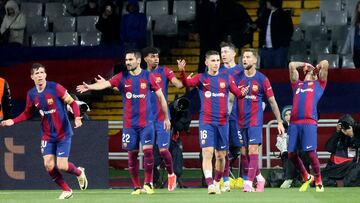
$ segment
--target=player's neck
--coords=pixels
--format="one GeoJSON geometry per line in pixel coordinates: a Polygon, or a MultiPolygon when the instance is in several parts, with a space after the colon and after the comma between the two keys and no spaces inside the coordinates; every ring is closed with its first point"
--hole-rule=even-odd
{"type": "Polygon", "coordinates": [[[237,64],[233,61],[225,63],[224,62],[224,67],[228,68],[232,68],[237,64]]]}
{"type": "Polygon", "coordinates": [[[208,70],[208,74],[212,76],[216,76],[218,73],[218,71],[214,71],[208,70]]]}
{"type": "Polygon", "coordinates": [[[257,68],[253,67],[249,69],[244,71],[245,75],[248,77],[253,77],[256,73],[256,69],[257,68]]]}
{"type": "Polygon", "coordinates": [[[43,92],[46,86],[47,82],[46,81],[42,84],[40,84],[36,85],[36,88],[39,93],[43,92]]]}
{"type": "Polygon", "coordinates": [[[158,66],[153,67],[148,65],[147,68],[147,70],[151,72],[151,71],[155,70],[158,66]]]}
{"type": "Polygon", "coordinates": [[[141,68],[139,67],[138,66],[135,70],[131,71],[129,71],[131,75],[134,75],[135,76],[140,74],[141,72],[141,68]]]}

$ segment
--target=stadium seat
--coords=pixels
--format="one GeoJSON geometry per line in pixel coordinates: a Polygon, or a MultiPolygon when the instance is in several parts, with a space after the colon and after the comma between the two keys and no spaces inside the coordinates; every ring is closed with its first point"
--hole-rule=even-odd
{"type": "Polygon", "coordinates": [[[295,41],[299,41],[304,39],[304,34],[300,27],[295,27],[294,30],[292,37],[292,40],[295,41]]]}
{"type": "Polygon", "coordinates": [[[345,0],[345,10],[350,18],[351,17],[355,14],[354,13],[356,8],[356,3],[357,5],[358,0],[345,0]]]}
{"type": "Polygon", "coordinates": [[[322,13],[323,13],[327,11],[341,11],[342,7],[342,1],[340,0],[320,0],[320,9],[322,13]]]}
{"type": "Polygon", "coordinates": [[[26,33],[30,36],[34,33],[41,32],[47,32],[49,29],[48,19],[47,17],[37,16],[27,17],[26,33]]]}
{"type": "MultiPolygon", "coordinates": [[[[145,4],[144,1],[140,1],[138,2],[139,4],[139,11],[140,13],[144,13],[145,4]]],[[[127,8],[128,1],[125,1],[123,5],[122,14],[123,15],[128,14],[128,12],[126,10],[126,6],[127,8]]]]}
{"type": "Polygon", "coordinates": [[[295,54],[290,56],[290,61],[295,61],[306,62],[311,63],[313,62],[310,57],[311,56],[309,56],[305,54],[295,54]]]}
{"type": "Polygon", "coordinates": [[[162,15],[164,16],[160,16],[159,20],[156,20],[155,22],[154,33],[152,34],[157,35],[163,35],[170,36],[177,35],[178,31],[178,25],[177,16],[173,15],[162,15]]]}
{"type": "Polygon", "coordinates": [[[59,32],[55,34],[55,46],[77,46],[78,44],[78,36],[76,32],[59,32]]]}
{"type": "Polygon", "coordinates": [[[328,40],[329,36],[327,27],[323,26],[307,26],[305,29],[305,41],[325,40],[328,40]]]}
{"type": "Polygon", "coordinates": [[[21,12],[24,13],[27,18],[35,16],[42,16],[43,11],[43,7],[42,3],[30,2],[24,2],[22,3],[21,4],[21,12]]]}
{"type": "Polygon", "coordinates": [[[34,47],[49,47],[54,46],[54,34],[51,32],[44,32],[40,33],[36,33],[32,35],[31,40],[31,46],[34,47]]]}
{"type": "Polygon", "coordinates": [[[293,41],[290,43],[289,50],[289,54],[303,54],[307,52],[307,43],[304,41],[293,41]]]}
{"type": "Polygon", "coordinates": [[[56,2],[45,3],[45,16],[47,16],[49,17],[49,21],[52,22],[57,18],[61,16],[67,16],[66,7],[66,5],[62,3],[56,2]]]}
{"type": "Polygon", "coordinates": [[[339,55],[335,54],[320,54],[319,56],[318,54],[317,61],[320,62],[322,60],[327,60],[329,63],[329,68],[339,68],[339,55]]]}
{"type": "Polygon", "coordinates": [[[78,16],[77,19],[77,32],[81,33],[84,32],[98,32],[98,30],[96,28],[96,24],[98,21],[99,17],[97,16],[78,16]]]}
{"type": "Polygon", "coordinates": [[[342,58],[342,68],[345,69],[355,69],[355,65],[353,61],[353,56],[351,55],[344,55],[342,58]]]}
{"type": "Polygon", "coordinates": [[[101,33],[99,32],[83,32],[85,33],[80,33],[80,45],[83,46],[95,46],[100,45],[101,37],[101,33]]]}
{"type": "Polygon", "coordinates": [[[59,18],[54,19],[53,30],[55,32],[73,32],[75,31],[76,23],[76,18],[74,17],[57,17],[59,18]]]}
{"type": "Polygon", "coordinates": [[[325,11],[324,15],[325,19],[325,25],[328,26],[335,26],[346,25],[347,23],[347,16],[346,12],[342,11],[325,11]]]}
{"type": "Polygon", "coordinates": [[[320,26],[321,22],[321,13],[318,11],[304,11],[301,13],[300,20],[300,25],[303,29],[308,26],[320,26]]]}
{"type": "Polygon", "coordinates": [[[332,47],[333,45],[331,41],[325,40],[321,40],[319,41],[313,41],[311,44],[310,54],[311,53],[316,55],[323,54],[331,54],[332,52],[332,47]]]}
{"type": "Polygon", "coordinates": [[[342,25],[344,26],[332,26],[330,27],[331,33],[331,40],[333,41],[346,40],[346,38],[350,28],[350,26],[346,25],[342,25]]]}
{"type": "Polygon", "coordinates": [[[152,19],[155,20],[160,18],[161,16],[169,14],[168,13],[168,2],[167,0],[165,1],[148,1],[146,4],[146,15],[148,15],[152,16],[152,19]]]}
{"type": "Polygon", "coordinates": [[[175,0],[174,2],[173,9],[173,14],[177,16],[178,17],[178,21],[191,21],[195,20],[196,14],[196,2],[194,1],[175,0]]]}

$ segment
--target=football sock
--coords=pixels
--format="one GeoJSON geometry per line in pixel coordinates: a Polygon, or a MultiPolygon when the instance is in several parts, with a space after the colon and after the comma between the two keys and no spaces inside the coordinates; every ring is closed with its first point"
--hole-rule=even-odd
{"type": "Polygon", "coordinates": [[[57,167],[55,167],[50,171],[48,171],[49,174],[54,182],[64,191],[71,191],[71,189],[68,185],[63,178],[62,174],[60,172],[57,167]]]}
{"type": "Polygon", "coordinates": [[[226,155],[225,158],[225,166],[224,170],[223,175],[224,182],[229,181],[230,169],[230,163],[228,155],[226,155]]]}
{"type": "Polygon", "coordinates": [[[317,155],[318,154],[314,151],[308,151],[307,153],[309,158],[310,158],[312,170],[313,170],[315,179],[315,184],[318,185],[322,185],[322,180],[320,170],[320,165],[317,155]]]}
{"type": "Polygon", "coordinates": [[[248,175],[248,179],[249,181],[253,181],[256,174],[256,171],[258,167],[258,154],[251,154],[250,156],[249,154],[249,158],[250,162],[249,160],[248,175]]]}
{"type": "Polygon", "coordinates": [[[302,175],[303,180],[307,180],[309,175],[306,169],[303,164],[302,160],[301,160],[296,152],[288,152],[288,158],[291,160],[295,167],[296,168],[300,171],[301,177],[302,175]]]}
{"type": "Polygon", "coordinates": [[[144,183],[152,183],[153,181],[153,170],[154,162],[153,149],[145,149],[143,150],[144,154],[144,166],[145,178],[144,183]]]}
{"type": "Polygon", "coordinates": [[[248,168],[249,166],[248,155],[245,155],[241,154],[241,172],[244,180],[247,180],[248,179],[247,174],[248,176],[248,168]]]}
{"type": "Polygon", "coordinates": [[[217,182],[220,182],[221,177],[222,179],[223,173],[223,172],[216,170],[215,171],[215,176],[214,180],[217,182]]]}
{"type": "Polygon", "coordinates": [[[169,174],[173,174],[173,163],[171,154],[168,149],[164,150],[160,150],[160,154],[163,159],[165,163],[166,169],[168,173],[169,174]]]}
{"type": "Polygon", "coordinates": [[[139,170],[138,151],[128,151],[128,168],[131,178],[134,188],[141,188],[140,182],[139,171],[139,170]]]}
{"type": "Polygon", "coordinates": [[[77,175],[75,176],[79,176],[81,175],[81,171],[71,162],[68,162],[68,170],[66,172],[70,174],[77,175]]]}

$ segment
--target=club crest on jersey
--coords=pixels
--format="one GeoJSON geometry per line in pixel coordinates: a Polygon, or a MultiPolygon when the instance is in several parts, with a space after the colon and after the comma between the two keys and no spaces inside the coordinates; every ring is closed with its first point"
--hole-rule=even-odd
{"type": "Polygon", "coordinates": [[[253,91],[256,92],[257,92],[259,88],[258,85],[253,85],[252,88],[253,91]]]}
{"type": "Polygon", "coordinates": [[[162,81],[161,77],[156,77],[156,82],[159,83],[162,81]]]}
{"type": "Polygon", "coordinates": [[[51,98],[49,98],[48,100],[47,98],[47,103],[48,105],[52,105],[54,102],[55,101],[51,98]]]}
{"type": "Polygon", "coordinates": [[[146,83],[141,83],[140,85],[141,89],[146,89],[147,86],[146,83]]]}
{"type": "Polygon", "coordinates": [[[221,88],[225,88],[226,85],[225,82],[220,82],[220,86],[221,88]]]}

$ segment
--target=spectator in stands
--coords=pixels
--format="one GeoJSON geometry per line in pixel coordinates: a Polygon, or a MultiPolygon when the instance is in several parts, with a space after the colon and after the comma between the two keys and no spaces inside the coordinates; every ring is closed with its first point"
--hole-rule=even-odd
{"type": "Polygon", "coordinates": [[[12,118],[11,111],[11,98],[9,85],[6,80],[0,77],[0,121],[3,120],[10,119],[12,118]]]}
{"type": "Polygon", "coordinates": [[[219,19],[217,18],[216,5],[216,0],[199,0],[197,6],[196,18],[198,30],[199,35],[197,36],[200,42],[200,43],[199,68],[198,72],[200,73],[205,72],[205,53],[209,50],[219,50],[219,45],[221,41],[219,34],[220,27],[219,24],[219,19]]]}
{"type": "Polygon", "coordinates": [[[267,0],[266,2],[267,10],[262,14],[260,19],[258,19],[258,25],[260,32],[259,46],[261,49],[261,63],[262,67],[267,68],[286,68],[288,63],[288,50],[291,39],[293,32],[293,25],[290,13],[287,12],[282,9],[282,0],[267,0]]]}
{"type": "Polygon", "coordinates": [[[2,22],[4,17],[6,13],[5,9],[5,5],[7,1],[8,0],[0,0],[0,22],[2,22]]]}
{"type": "Polygon", "coordinates": [[[217,13],[218,17],[218,21],[221,23],[221,29],[219,29],[220,35],[220,40],[231,41],[236,47],[240,48],[247,44],[252,44],[253,37],[253,25],[252,20],[246,10],[242,5],[238,3],[233,0],[218,0],[216,6],[217,13]]]}
{"type": "Polygon", "coordinates": [[[139,5],[138,0],[129,0],[126,9],[128,13],[122,17],[120,30],[121,40],[125,47],[130,48],[143,49],[146,45],[146,35],[147,23],[147,19],[145,14],[139,12],[139,5]]]}
{"type": "Polygon", "coordinates": [[[85,8],[80,15],[83,16],[99,16],[100,14],[99,8],[98,5],[97,0],[88,0],[88,2],[86,6],[85,7],[85,8]]]}
{"type": "Polygon", "coordinates": [[[88,0],[65,0],[64,2],[66,5],[67,13],[68,13],[73,16],[79,16],[85,9],[88,4],[88,0]]]}
{"type": "Polygon", "coordinates": [[[341,52],[341,54],[352,54],[355,67],[360,69],[360,1],[358,1],[356,5],[356,6],[353,18],[353,24],[350,29],[347,36],[344,46],[341,52]]]}
{"type": "Polygon", "coordinates": [[[2,22],[0,30],[2,41],[2,43],[6,43],[17,46],[19,45],[23,45],[24,41],[24,32],[26,25],[26,19],[25,15],[21,12],[20,12],[18,4],[13,0],[9,0],[5,5],[6,14],[2,22]]]}
{"type": "Polygon", "coordinates": [[[114,4],[110,3],[109,3],[103,8],[102,13],[99,17],[99,21],[97,22],[96,27],[102,34],[101,39],[101,43],[104,44],[111,44],[118,43],[119,41],[119,19],[120,17],[114,13],[114,8],[115,8],[114,4]]]}
{"type": "MultiPolygon", "coordinates": [[[[360,144],[360,126],[348,113],[340,118],[336,127],[336,132],[332,136],[326,143],[326,150],[331,153],[330,159],[325,167],[322,172],[324,179],[324,184],[334,186],[339,186],[350,185],[348,180],[352,177],[346,177],[354,173],[351,173],[357,166],[359,171],[359,163],[357,163],[357,159],[359,155],[358,151],[360,144]]],[[[359,185],[360,180],[356,181],[359,185]]],[[[360,174],[359,172],[356,173],[360,174]]]]}

